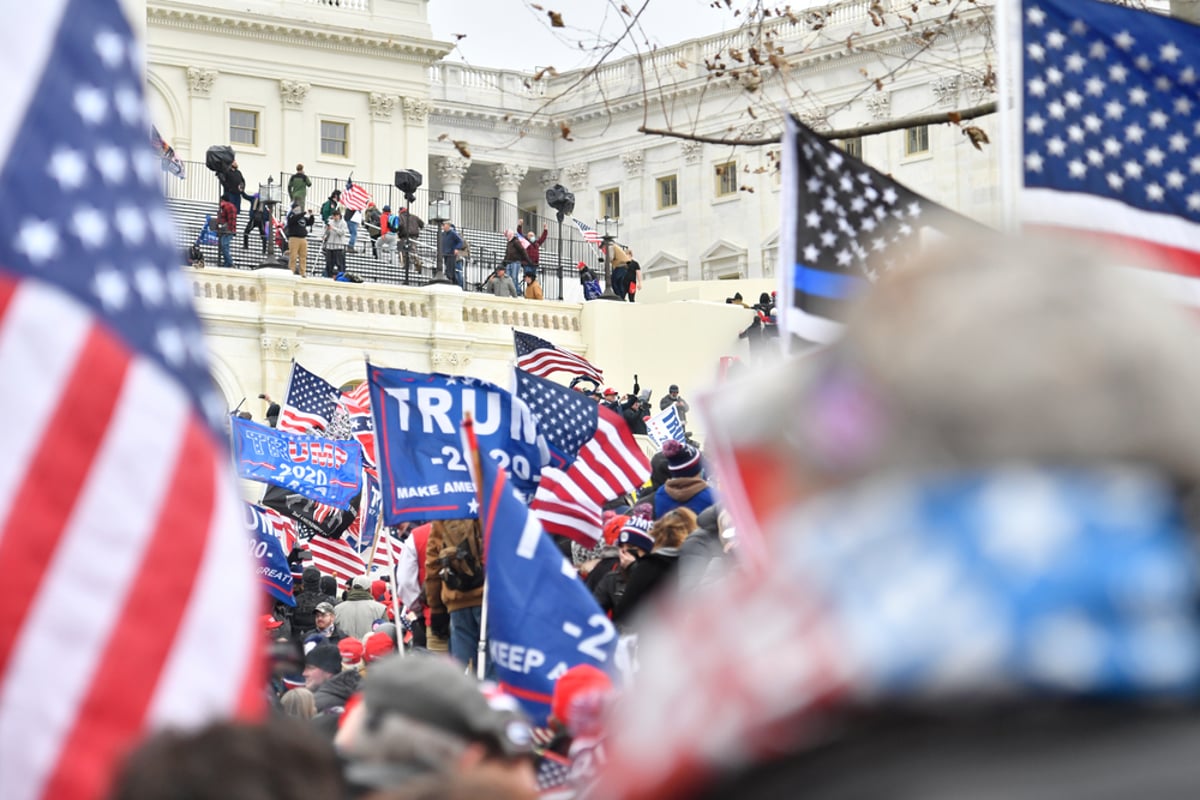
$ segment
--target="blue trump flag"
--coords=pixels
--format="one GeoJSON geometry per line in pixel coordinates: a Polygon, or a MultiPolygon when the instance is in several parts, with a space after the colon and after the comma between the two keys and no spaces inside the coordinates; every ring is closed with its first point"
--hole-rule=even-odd
{"type": "Polygon", "coordinates": [[[233,416],[230,422],[235,463],[240,477],[275,485],[320,503],[340,509],[347,509],[358,492],[362,466],[361,447],[357,442],[328,440],[306,435],[288,433],[233,416]]]}
{"type": "Polygon", "coordinates": [[[461,446],[459,426],[467,413],[472,417],[481,448],[491,457],[499,460],[511,475],[514,488],[532,495],[549,454],[535,420],[527,405],[502,388],[474,378],[368,366],[371,405],[380,460],[379,471],[383,497],[383,520],[388,526],[408,521],[470,518],[479,514],[475,490],[461,446]]]}
{"type": "MultiPolygon", "coordinates": [[[[496,461],[481,453],[478,457],[482,504],[480,515],[485,547],[488,655],[501,686],[519,700],[534,724],[545,725],[555,682],[567,669],[585,663],[610,671],[617,642],[617,632],[574,569],[512,489],[506,475],[496,461]]],[[[464,439],[471,440],[470,425],[464,427],[464,439]]]]}
{"type": "Polygon", "coordinates": [[[278,538],[274,535],[270,520],[255,504],[245,503],[246,523],[253,535],[250,541],[251,550],[257,561],[257,573],[264,589],[277,600],[289,606],[296,606],[293,594],[293,579],[286,555],[278,538]]]}

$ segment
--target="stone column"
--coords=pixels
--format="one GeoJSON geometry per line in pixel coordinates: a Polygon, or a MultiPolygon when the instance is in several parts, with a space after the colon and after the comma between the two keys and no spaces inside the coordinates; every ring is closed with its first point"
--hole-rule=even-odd
{"type": "MultiPolygon", "coordinates": [[[[368,96],[370,120],[371,162],[374,166],[376,176],[391,176],[388,166],[394,163],[393,153],[395,134],[393,122],[393,113],[401,104],[400,97],[371,91],[368,96]]],[[[378,206],[382,207],[383,201],[377,201],[378,206]]]]}
{"type": "MultiPolygon", "coordinates": [[[[397,158],[391,159],[391,163],[396,163],[396,169],[416,169],[424,175],[428,172],[428,133],[427,122],[430,109],[429,103],[425,100],[413,97],[403,97],[402,102],[404,111],[406,135],[404,141],[404,152],[397,158]]],[[[391,174],[392,169],[385,174],[391,174]]]]}
{"type": "Polygon", "coordinates": [[[515,229],[518,217],[518,209],[519,189],[528,169],[526,165],[512,164],[498,164],[490,170],[499,192],[499,199],[501,204],[500,221],[502,229],[511,228],[515,229]]]}
{"type": "Polygon", "coordinates": [[[463,227],[461,193],[462,195],[462,183],[471,163],[470,159],[458,156],[443,157],[436,165],[441,182],[441,186],[446,198],[451,204],[451,218],[457,227],[463,227]]]}
{"type": "MultiPolygon", "coordinates": [[[[305,149],[310,139],[306,134],[307,130],[304,126],[303,109],[307,94],[311,87],[309,83],[289,80],[280,80],[279,87],[282,107],[281,140],[281,153],[285,154],[286,159],[282,168],[286,173],[290,174],[295,163],[302,163],[308,160],[309,153],[305,149]]],[[[286,196],[286,182],[284,203],[280,210],[284,216],[290,207],[290,201],[286,196]]]]}
{"type": "MultiPolygon", "coordinates": [[[[199,142],[226,141],[227,132],[220,128],[215,131],[211,127],[214,123],[211,96],[213,84],[218,73],[212,69],[197,67],[188,67],[186,71],[189,91],[189,118],[185,125],[186,138],[190,141],[199,142]]],[[[216,120],[217,125],[226,126],[229,120],[216,120]]]]}

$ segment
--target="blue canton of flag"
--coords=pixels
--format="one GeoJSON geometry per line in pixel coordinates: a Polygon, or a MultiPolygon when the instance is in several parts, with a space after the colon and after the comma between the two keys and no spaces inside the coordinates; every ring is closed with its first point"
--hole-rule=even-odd
{"type": "Polygon", "coordinates": [[[1022,217],[1034,226],[1057,226],[1085,230],[1111,244],[1130,246],[1157,259],[1170,275],[1163,278],[1200,305],[1200,300],[1200,185],[1200,27],[1159,15],[1089,0],[1023,0],[1022,11],[1023,189],[1020,200],[1022,217]]]}
{"type": "Polygon", "coordinates": [[[579,576],[512,489],[504,471],[494,459],[479,451],[468,426],[464,426],[464,452],[478,456],[467,460],[482,472],[475,476],[483,503],[479,514],[484,536],[487,574],[488,654],[500,684],[517,698],[535,725],[545,725],[555,681],[569,668],[586,663],[606,670],[610,669],[617,642],[616,631],[579,576]]]}
{"type": "Polygon", "coordinates": [[[202,330],[192,308],[192,281],[177,268],[182,259],[175,246],[174,225],[160,190],[160,158],[146,146],[147,117],[142,103],[139,47],[89,8],[94,23],[74,29],[78,38],[67,45],[72,58],[59,57],[45,72],[42,86],[26,86],[34,95],[23,124],[3,132],[13,137],[10,152],[16,155],[2,168],[5,196],[19,199],[8,215],[8,236],[0,238],[0,262],[6,271],[34,275],[74,298],[98,316],[130,347],[156,363],[184,388],[215,429],[222,425],[227,405],[213,387],[202,330]]]}
{"type": "Polygon", "coordinates": [[[336,409],[340,394],[334,386],[294,361],[284,403],[282,404],[277,426],[279,430],[296,433],[306,433],[315,428],[321,430],[327,428],[336,409]]]}
{"type": "Polygon", "coordinates": [[[595,436],[598,416],[597,404],[583,393],[568,389],[551,381],[536,377],[518,368],[516,395],[529,407],[538,423],[539,431],[545,438],[550,450],[552,467],[563,469],[574,461],[580,449],[595,436]]]}
{"type": "Polygon", "coordinates": [[[846,303],[887,271],[912,256],[920,244],[919,230],[928,227],[946,233],[951,228],[982,230],[978,225],[904,186],[847,153],[799,121],[793,114],[786,116],[782,158],[781,292],[781,324],[788,333],[812,342],[828,342],[839,336],[846,303]]]}

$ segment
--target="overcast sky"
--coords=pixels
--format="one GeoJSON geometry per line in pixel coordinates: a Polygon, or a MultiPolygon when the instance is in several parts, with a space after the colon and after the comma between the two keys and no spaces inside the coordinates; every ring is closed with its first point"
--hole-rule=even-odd
{"type": "MultiPolygon", "coordinates": [[[[629,22],[629,18],[618,10],[622,2],[610,3],[604,0],[488,0],[429,0],[428,9],[429,19],[435,38],[454,42],[454,34],[466,34],[448,58],[475,66],[533,71],[538,67],[552,66],[561,71],[593,64],[598,55],[591,50],[597,43],[614,40],[629,22]],[[552,10],[560,13],[566,28],[551,29],[547,12],[552,10]]],[[[635,14],[643,1],[648,4],[639,19],[643,30],[636,40],[644,48],[644,42],[664,46],[721,31],[739,23],[727,9],[714,9],[710,0],[625,0],[635,14]]],[[[625,44],[613,56],[631,54],[633,49],[625,44]]]]}

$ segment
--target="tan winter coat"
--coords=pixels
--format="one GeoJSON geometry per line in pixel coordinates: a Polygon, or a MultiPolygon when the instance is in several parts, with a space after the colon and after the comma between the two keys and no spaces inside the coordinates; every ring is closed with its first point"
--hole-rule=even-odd
{"type": "Polygon", "coordinates": [[[476,519],[433,521],[426,549],[425,589],[427,602],[431,612],[454,611],[481,606],[483,597],[483,586],[468,592],[458,592],[444,585],[440,574],[443,549],[453,550],[454,544],[468,536],[473,538],[472,547],[482,565],[482,540],[481,529],[476,519]]]}

